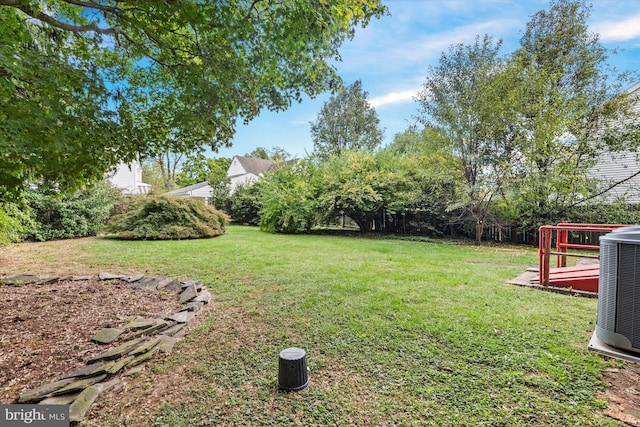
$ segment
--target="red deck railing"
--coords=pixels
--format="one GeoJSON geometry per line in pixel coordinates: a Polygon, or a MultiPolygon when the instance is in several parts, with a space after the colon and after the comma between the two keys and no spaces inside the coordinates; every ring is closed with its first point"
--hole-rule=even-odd
{"type": "MultiPolygon", "coordinates": [[[[598,255],[589,255],[582,253],[574,253],[568,252],[568,249],[582,249],[599,251],[599,245],[569,243],[569,232],[609,232],[617,228],[624,227],[628,225],[614,224],[589,224],[567,223],[560,223],[555,226],[547,225],[539,228],[539,285],[546,286],[552,284],[550,278],[550,267],[551,255],[556,255],[556,268],[566,267],[566,257],[570,256],[592,258],[598,258],[598,255]],[[552,242],[554,238],[555,231],[556,250],[552,251],[552,242]]],[[[569,286],[571,285],[563,282],[562,286],[569,286]]]]}

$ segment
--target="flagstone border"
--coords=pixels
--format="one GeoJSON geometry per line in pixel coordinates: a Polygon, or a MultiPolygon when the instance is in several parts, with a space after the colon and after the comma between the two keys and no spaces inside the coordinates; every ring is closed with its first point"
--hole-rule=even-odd
{"type": "Polygon", "coordinates": [[[211,300],[211,295],[207,289],[202,286],[200,281],[183,281],[162,276],[124,275],[100,272],[97,277],[93,275],[67,276],[53,276],[21,275],[0,279],[0,284],[12,286],[35,285],[60,281],[86,281],[94,279],[107,280],[121,280],[128,283],[130,288],[141,290],[157,290],[165,292],[174,292],[178,301],[182,306],[182,310],[163,318],[140,318],[129,323],[120,328],[103,328],[91,340],[106,346],[125,336],[122,343],[86,360],[87,364],[84,368],[68,373],[62,378],[37,388],[23,392],[17,399],[17,403],[70,404],[70,421],[75,424],[81,422],[95,401],[102,393],[115,388],[122,388],[125,384],[119,379],[113,379],[120,372],[131,372],[140,369],[140,366],[160,353],[169,353],[177,342],[185,335],[185,328],[196,316],[200,309],[211,300]]]}

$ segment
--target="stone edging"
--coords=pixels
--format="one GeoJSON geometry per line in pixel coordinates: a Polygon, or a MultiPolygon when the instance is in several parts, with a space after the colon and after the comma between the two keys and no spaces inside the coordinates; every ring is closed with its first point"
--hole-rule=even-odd
{"type": "MultiPolygon", "coordinates": [[[[165,277],[117,275],[101,271],[97,277],[101,280],[122,280],[129,283],[129,288],[145,290],[160,290],[166,292],[175,292],[179,303],[183,305],[182,309],[170,316],[160,318],[135,320],[120,328],[103,328],[91,340],[103,344],[110,344],[125,335],[126,341],[87,360],[87,366],[79,370],[67,374],[59,380],[22,393],[17,399],[17,403],[62,404],[70,404],[70,422],[75,423],[81,422],[87,412],[98,397],[106,391],[125,386],[120,379],[110,379],[119,372],[139,370],[143,363],[160,353],[168,353],[185,334],[185,328],[201,308],[211,300],[211,294],[197,281],[182,281],[165,277]]],[[[41,284],[64,280],[83,281],[97,278],[91,275],[77,276],[52,276],[20,275],[1,279],[0,284],[20,286],[31,284],[41,284]]]]}

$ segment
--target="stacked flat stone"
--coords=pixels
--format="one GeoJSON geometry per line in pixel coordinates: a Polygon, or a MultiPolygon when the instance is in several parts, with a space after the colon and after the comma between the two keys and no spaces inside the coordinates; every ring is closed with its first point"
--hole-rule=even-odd
{"type": "MultiPolygon", "coordinates": [[[[147,319],[139,318],[119,328],[103,328],[91,340],[106,345],[122,339],[122,343],[88,359],[86,367],[67,374],[59,380],[25,392],[18,397],[17,403],[64,404],[70,404],[70,422],[80,422],[100,394],[112,389],[121,389],[124,383],[111,377],[122,371],[132,370],[160,353],[168,353],[185,334],[185,328],[201,308],[211,300],[211,294],[197,281],[182,281],[165,277],[155,277],[140,275],[133,276],[112,274],[107,272],[100,272],[98,278],[102,280],[124,280],[132,289],[174,291],[183,309],[167,317],[147,319]]],[[[8,278],[0,279],[0,283],[7,285],[20,286],[31,284],[40,284],[68,280],[90,280],[95,276],[49,276],[21,275],[8,278]]]]}

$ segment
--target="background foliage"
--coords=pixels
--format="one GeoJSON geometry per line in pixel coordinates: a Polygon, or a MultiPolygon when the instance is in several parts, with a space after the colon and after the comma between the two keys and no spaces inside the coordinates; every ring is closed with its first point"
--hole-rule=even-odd
{"type": "Polygon", "coordinates": [[[260,181],[247,185],[240,185],[236,187],[234,192],[231,196],[230,209],[232,220],[236,223],[242,225],[251,225],[258,226],[260,223],[260,211],[262,207],[260,197],[262,190],[262,183],[260,181]]]}
{"type": "Polygon", "coordinates": [[[110,212],[120,193],[109,185],[105,183],[93,188],[70,193],[45,192],[37,190],[31,190],[24,193],[28,212],[33,224],[25,234],[26,239],[42,241],[48,240],[92,236],[96,235],[104,226],[109,217],[110,212]]]}
{"type": "Polygon", "coordinates": [[[112,209],[120,196],[119,192],[107,184],[103,183],[92,188],[66,193],[44,189],[28,189],[23,194],[23,198],[20,202],[0,204],[0,245],[27,240],[43,241],[47,240],[94,236],[104,227],[112,209]]]}
{"type": "Polygon", "coordinates": [[[27,212],[25,212],[24,208],[14,203],[7,202],[0,204],[0,246],[4,246],[13,243],[22,241],[30,228],[35,226],[32,219],[27,212]]]}

